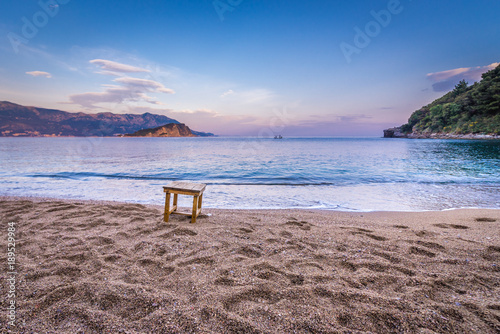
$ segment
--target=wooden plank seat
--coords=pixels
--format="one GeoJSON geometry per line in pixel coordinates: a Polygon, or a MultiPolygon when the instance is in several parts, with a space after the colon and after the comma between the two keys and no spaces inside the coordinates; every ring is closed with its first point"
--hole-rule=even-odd
{"type": "Polygon", "coordinates": [[[177,214],[191,216],[191,223],[195,223],[197,217],[201,212],[203,193],[206,187],[205,184],[194,183],[179,181],[174,181],[163,187],[164,191],[166,194],[165,204],[164,219],[165,222],[168,222],[170,214],[177,214]],[[177,202],[179,194],[185,195],[189,195],[193,196],[193,205],[191,213],[177,212],[177,202]],[[173,195],[173,204],[170,208],[170,198],[172,193],[173,195]]]}

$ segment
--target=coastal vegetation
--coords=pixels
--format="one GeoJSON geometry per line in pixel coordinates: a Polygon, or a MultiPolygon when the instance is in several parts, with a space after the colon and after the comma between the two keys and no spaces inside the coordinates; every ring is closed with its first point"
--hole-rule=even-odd
{"type": "Polygon", "coordinates": [[[500,65],[494,69],[482,74],[482,80],[469,86],[465,80],[460,81],[453,90],[438,99],[416,111],[409,118],[408,123],[403,125],[400,129],[402,133],[406,134],[415,133],[434,133],[455,134],[459,135],[464,134],[500,134],[500,65]]]}

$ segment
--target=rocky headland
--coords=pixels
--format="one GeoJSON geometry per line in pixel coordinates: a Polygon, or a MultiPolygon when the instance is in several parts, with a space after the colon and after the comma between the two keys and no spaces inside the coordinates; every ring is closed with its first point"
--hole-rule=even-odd
{"type": "Polygon", "coordinates": [[[498,66],[482,75],[482,80],[469,86],[465,80],[460,81],[453,90],[429,104],[415,111],[410,117],[407,124],[384,130],[384,138],[393,138],[434,139],[500,139],[500,64],[498,66]]]}
{"type": "Polygon", "coordinates": [[[150,129],[146,129],[140,130],[130,134],[123,135],[123,137],[198,137],[199,135],[194,134],[189,127],[184,124],[170,123],[171,124],[166,124],[162,126],[150,129]]]}

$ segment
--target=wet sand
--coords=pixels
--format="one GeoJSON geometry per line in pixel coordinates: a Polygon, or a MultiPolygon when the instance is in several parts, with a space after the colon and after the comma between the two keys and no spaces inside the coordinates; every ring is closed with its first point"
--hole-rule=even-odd
{"type": "Polygon", "coordinates": [[[1,332],[34,333],[416,333],[500,333],[500,210],[475,209],[413,213],[389,212],[360,213],[302,210],[227,210],[205,209],[194,225],[184,216],[172,216],[168,223],[163,222],[162,207],[120,203],[0,197],[1,249],[1,332]],[[7,320],[7,226],[8,222],[16,222],[16,328],[8,328],[7,320]]]}

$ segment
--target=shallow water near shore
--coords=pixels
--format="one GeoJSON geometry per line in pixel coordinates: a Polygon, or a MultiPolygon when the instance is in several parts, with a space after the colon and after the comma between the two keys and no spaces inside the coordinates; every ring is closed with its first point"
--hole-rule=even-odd
{"type": "MultiPolygon", "coordinates": [[[[186,180],[208,184],[204,199],[204,207],[242,209],[263,208],[311,208],[350,211],[407,211],[440,210],[465,207],[500,208],[500,141],[436,140],[418,140],[367,138],[287,138],[280,140],[266,139],[217,137],[213,138],[0,138],[0,195],[105,200],[150,204],[163,204],[162,186],[173,180],[186,180]]],[[[190,206],[190,199],[181,197],[180,205],[190,206]]]]}

